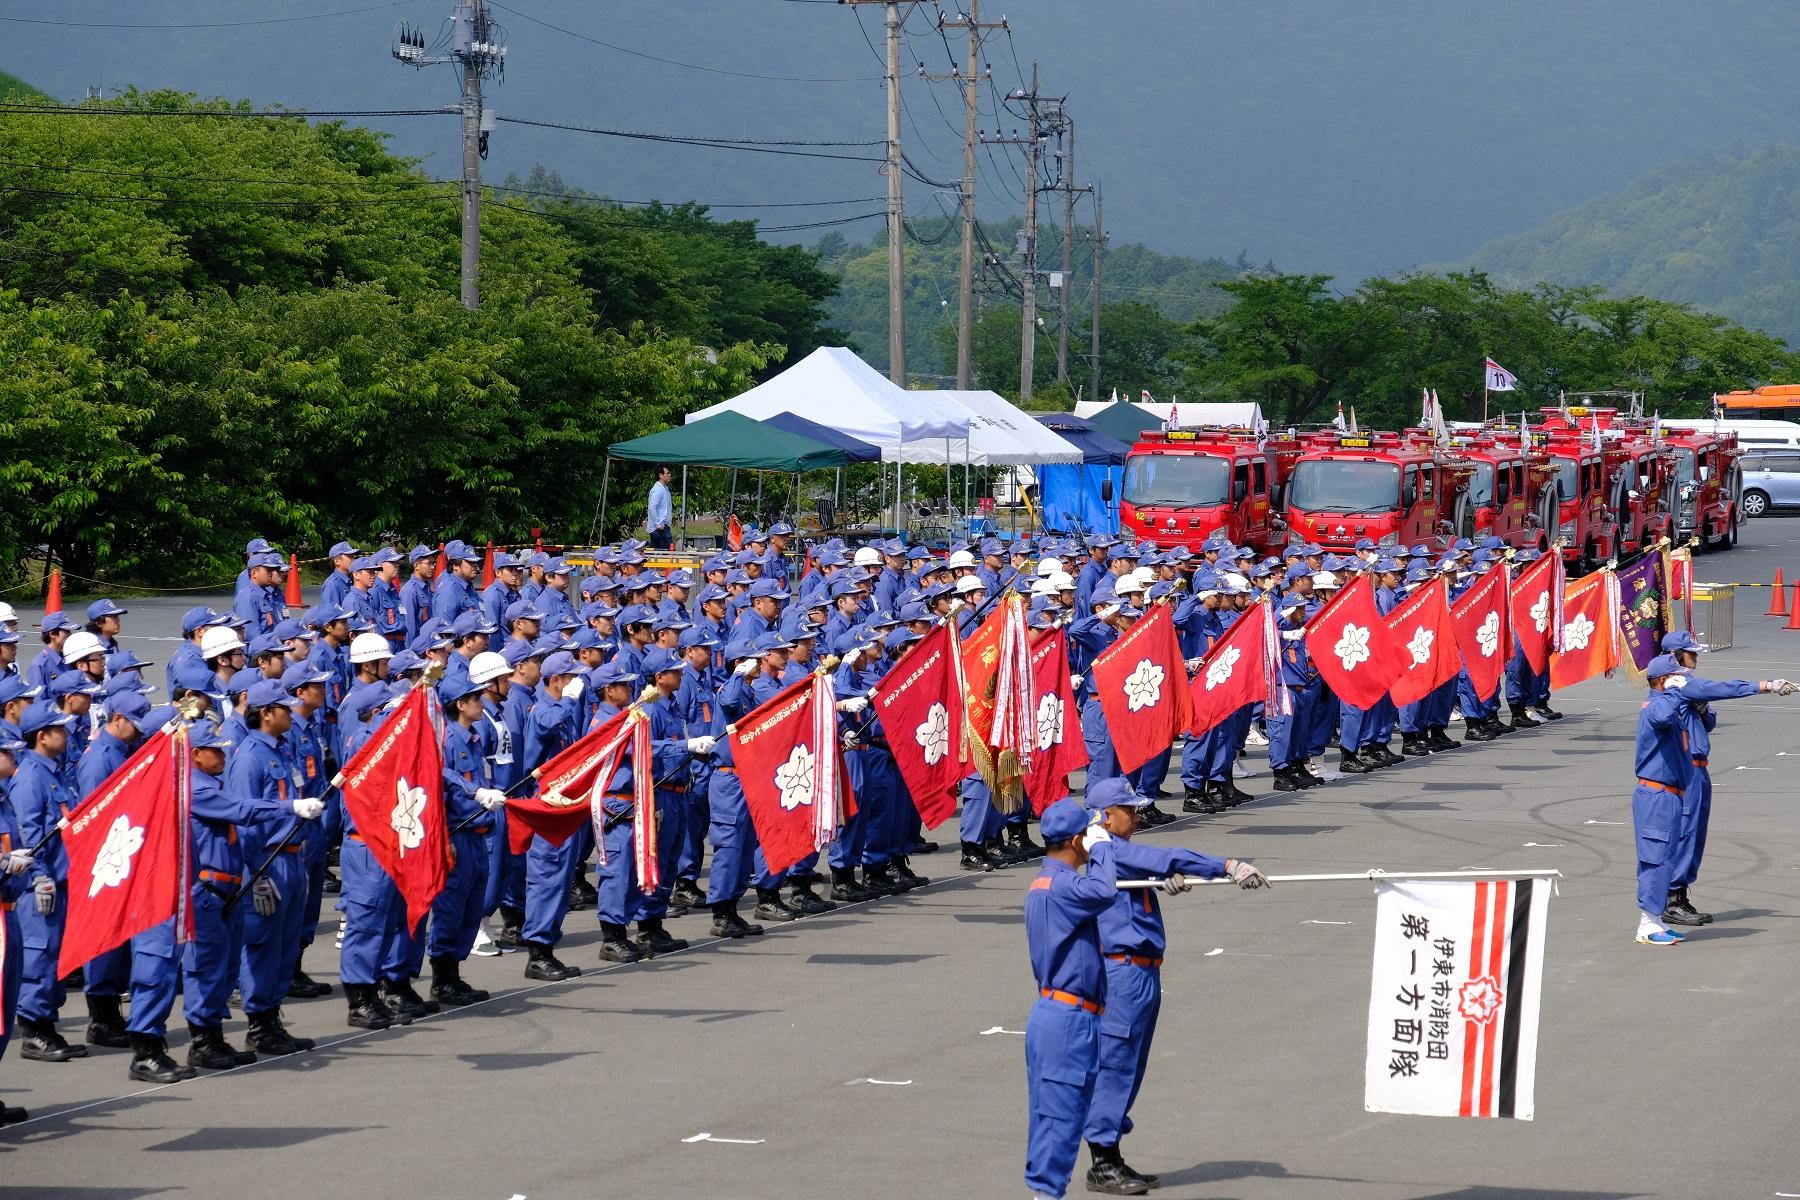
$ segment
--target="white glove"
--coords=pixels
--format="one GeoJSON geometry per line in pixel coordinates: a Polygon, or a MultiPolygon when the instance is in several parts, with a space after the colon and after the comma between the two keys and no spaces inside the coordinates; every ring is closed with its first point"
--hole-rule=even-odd
{"type": "Polygon", "coordinates": [[[836,706],[837,711],[852,714],[860,713],[868,708],[869,703],[866,697],[850,697],[838,702],[836,706]]]}
{"type": "Polygon", "coordinates": [[[686,747],[690,753],[697,755],[706,755],[711,753],[716,743],[716,738],[709,736],[699,736],[687,740],[686,747]]]}
{"type": "Polygon", "coordinates": [[[505,793],[498,789],[490,788],[478,788],[474,795],[475,800],[480,806],[489,811],[493,811],[504,806],[506,799],[505,793]]]}
{"type": "Polygon", "coordinates": [[[1799,690],[1794,683],[1785,679],[1778,678],[1769,680],[1769,693],[1785,696],[1799,690]]]}
{"type": "Polygon", "coordinates": [[[273,880],[265,876],[257,880],[252,889],[252,906],[257,915],[267,917],[274,915],[280,900],[280,894],[277,886],[273,880]]]}
{"type": "Polygon", "coordinates": [[[1081,843],[1084,848],[1091,852],[1094,846],[1102,842],[1109,842],[1112,838],[1101,823],[1097,822],[1088,827],[1082,836],[1081,843]]]}
{"type": "MultiPolygon", "coordinates": [[[[863,652],[863,647],[854,647],[843,655],[840,660],[841,665],[853,668],[859,660],[863,652]]],[[[843,711],[840,705],[840,711],[843,711]]]]}
{"type": "Polygon", "coordinates": [[[1241,860],[1232,860],[1227,863],[1227,875],[1241,888],[1247,890],[1273,886],[1267,876],[1252,864],[1241,860]]]}
{"type": "Polygon", "coordinates": [[[1170,896],[1192,890],[1192,885],[1180,872],[1170,872],[1161,884],[1161,890],[1170,896]]]}
{"type": "Polygon", "coordinates": [[[959,596],[952,598],[947,611],[952,614],[965,607],[965,603],[959,596]]]}
{"type": "Polygon", "coordinates": [[[296,816],[301,819],[310,821],[318,819],[324,811],[324,805],[321,799],[303,797],[295,799],[292,803],[292,808],[296,816]]]}
{"type": "Polygon", "coordinates": [[[1196,671],[1203,660],[1199,657],[1184,660],[1184,667],[1190,673],[1196,671]]]}
{"type": "Polygon", "coordinates": [[[1096,618],[1103,622],[1111,619],[1119,613],[1121,607],[1117,604],[1110,604],[1100,607],[1095,613],[1096,618]]]}
{"type": "Polygon", "coordinates": [[[9,853],[0,863],[0,874],[11,875],[20,874],[28,870],[34,861],[33,856],[26,850],[16,850],[9,853]]]}
{"type": "Polygon", "coordinates": [[[570,679],[563,689],[563,699],[576,700],[582,696],[585,690],[585,680],[577,676],[570,679]]]}
{"type": "Polygon", "coordinates": [[[54,913],[57,899],[55,882],[47,877],[38,880],[34,886],[34,895],[36,911],[41,915],[48,916],[54,913]]]}
{"type": "Polygon", "coordinates": [[[734,674],[740,676],[748,676],[754,674],[757,670],[760,662],[755,658],[745,658],[734,669],[734,674]]]}
{"type": "Polygon", "coordinates": [[[1291,642],[1303,640],[1305,630],[1292,630],[1290,631],[1282,631],[1281,636],[1282,640],[1291,642]]]}
{"type": "Polygon", "coordinates": [[[1084,676],[1080,674],[1071,674],[1070,679],[1070,685],[1072,689],[1079,689],[1082,685],[1084,681],[1084,676]]]}
{"type": "Polygon", "coordinates": [[[1665,681],[1665,688],[1681,689],[1685,687],[1687,680],[1686,676],[1680,674],[1677,674],[1666,677],[1665,681]]]}

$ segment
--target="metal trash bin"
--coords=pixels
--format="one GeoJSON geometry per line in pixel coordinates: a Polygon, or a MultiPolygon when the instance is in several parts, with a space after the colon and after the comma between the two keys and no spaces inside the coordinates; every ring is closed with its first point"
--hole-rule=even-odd
{"type": "Polygon", "coordinates": [[[1695,632],[1703,643],[1714,649],[1728,649],[1733,646],[1736,584],[1703,583],[1695,582],[1692,587],[1695,604],[1695,632]]]}

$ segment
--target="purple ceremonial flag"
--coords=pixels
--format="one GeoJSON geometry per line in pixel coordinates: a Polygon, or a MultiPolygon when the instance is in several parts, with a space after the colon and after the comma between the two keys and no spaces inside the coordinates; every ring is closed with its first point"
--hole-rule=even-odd
{"type": "Polygon", "coordinates": [[[1625,662],[1635,676],[1641,676],[1651,660],[1660,653],[1660,642],[1667,630],[1667,593],[1664,583],[1661,554],[1653,552],[1645,555],[1630,566],[1621,568],[1616,572],[1620,595],[1618,620],[1625,662]]]}

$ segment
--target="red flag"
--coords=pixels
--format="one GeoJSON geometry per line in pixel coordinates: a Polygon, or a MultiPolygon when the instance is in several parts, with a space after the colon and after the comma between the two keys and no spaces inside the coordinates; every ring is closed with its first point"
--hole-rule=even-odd
{"type": "Polygon", "coordinates": [[[1025,789],[1034,811],[1040,815],[1049,804],[1071,793],[1066,779],[1073,771],[1085,769],[1089,764],[1071,684],[1065,632],[1059,628],[1039,632],[1030,650],[1036,699],[1036,740],[1030,768],[1025,778],[1025,789]]]}
{"type": "Polygon", "coordinates": [[[1188,731],[1192,737],[1203,734],[1223,722],[1248,704],[1260,701],[1274,705],[1279,667],[1278,644],[1272,608],[1266,604],[1257,604],[1241,613],[1228,630],[1204,654],[1191,685],[1194,720],[1188,731]]]}
{"type": "Polygon", "coordinates": [[[586,822],[598,821],[603,836],[605,822],[598,809],[633,733],[626,725],[629,709],[620,712],[552,758],[539,769],[537,795],[507,799],[509,846],[513,853],[525,853],[534,834],[555,845],[561,845],[586,822]]]}
{"type": "Polygon", "coordinates": [[[1094,660],[1089,673],[1106,717],[1121,771],[1129,773],[1170,747],[1176,735],[1193,724],[1192,698],[1168,603],[1155,603],[1146,614],[1094,660]]]}
{"type": "Polygon", "coordinates": [[[752,821],[770,871],[777,874],[828,844],[841,823],[855,812],[855,802],[844,766],[836,727],[834,690],[829,673],[817,672],[791,686],[737,722],[731,736],[734,757],[752,821]]]}
{"type": "Polygon", "coordinates": [[[445,885],[450,867],[450,848],[442,790],[441,715],[433,688],[420,686],[408,694],[334,781],[363,841],[374,858],[395,883],[407,905],[409,927],[416,927],[445,885]]]}
{"type": "Polygon", "coordinates": [[[1511,648],[1507,598],[1508,594],[1507,570],[1503,568],[1489,573],[1464,593],[1451,611],[1456,641],[1476,696],[1484,701],[1494,694],[1502,679],[1511,648]]]}
{"type": "Polygon", "coordinates": [[[741,551],[743,547],[743,530],[737,515],[734,513],[729,516],[726,531],[726,548],[733,551],[741,551]]]}
{"type": "Polygon", "coordinates": [[[1415,703],[1455,677],[1462,664],[1448,601],[1447,582],[1440,576],[1398,605],[1387,617],[1389,629],[1397,648],[1395,661],[1400,665],[1400,673],[1388,690],[1394,705],[1415,703]]]}
{"type": "Polygon", "coordinates": [[[925,826],[934,828],[955,813],[957,786],[968,771],[959,733],[963,703],[954,662],[957,651],[952,624],[939,625],[911,646],[870,696],[881,719],[894,760],[925,826]]]}
{"type": "Polygon", "coordinates": [[[1399,657],[1403,652],[1376,606],[1371,580],[1366,575],[1358,578],[1331,600],[1306,624],[1304,642],[1322,678],[1342,702],[1367,710],[1384,698],[1400,669],[1399,657]]]}
{"type": "Polygon", "coordinates": [[[68,862],[68,913],[59,957],[58,974],[65,974],[149,928],[178,915],[176,942],[185,942],[191,930],[191,916],[187,911],[190,843],[188,817],[190,778],[188,739],[184,728],[153,735],[71,815],[61,835],[68,862]]]}
{"type": "Polygon", "coordinates": [[[1619,589],[1614,571],[1603,568],[1569,585],[1563,607],[1563,624],[1560,631],[1560,645],[1550,659],[1550,681],[1553,688],[1565,688],[1598,674],[1612,674],[1621,660],[1621,640],[1618,629],[1619,589]]]}
{"type": "Polygon", "coordinates": [[[1565,587],[1562,561],[1559,553],[1552,553],[1518,573],[1512,582],[1510,596],[1510,613],[1512,629],[1533,672],[1541,673],[1545,669],[1563,621],[1562,609],[1565,587]]]}
{"type": "Polygon", "coordinates": [[[1023,777],[1029,772],[1032,748],[1035,744],[1036,701],[1033,693],[1028,630],[1024,614],[1023,598],[1013,593],[1000,602],[959,651],[967,713],[967,730],[975,767],[992,789],[997,806],[1006,813],[1017,809],[1023,777]]]}

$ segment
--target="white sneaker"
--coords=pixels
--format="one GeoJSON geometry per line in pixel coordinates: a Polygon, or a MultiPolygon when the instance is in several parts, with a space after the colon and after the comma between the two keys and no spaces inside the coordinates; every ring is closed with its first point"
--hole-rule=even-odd
{"type": "Polygon", "coordinates": [[[497,957],[502,953],[501,949],[493,940],[484,926],[479,926],[471,952],[474,955],[484,957],[497,957]]]}
{"type": "Polygon", "coordinates": [[[1314,776],[1326,782],[1333,782],[1343,779],[1342,772],[1326,768],[1322,758],[1315,757],[1305,761],[1306,769],[1314,776]]]}
{"type": "Polygon", "coordinates": [[[1448,719],[1449,722],[1462,723],[1465,719],[1459,707],[1454,708],[1448,719]]]}
{"type": "Polygon", "coordinates": [[[1257,769],[1246,760],[1239,760],[1232,766],[1232,777],[1239,779],[1253,777],[1259,773],[1257,769]]]}
{"type": "Polygon", "coordinates": [[[339,951],[342,950],[345,933],[345,925],[341,920],[336,929],[334,937],[334,948],[339,951]]]}
{"type": "Polygon", "coordinates": [[[1269,743],[1268,738],[1256,726],[1252,725],[1247,734],[1245,743],[1247,746],[1266,747],[1269,743]]]}

